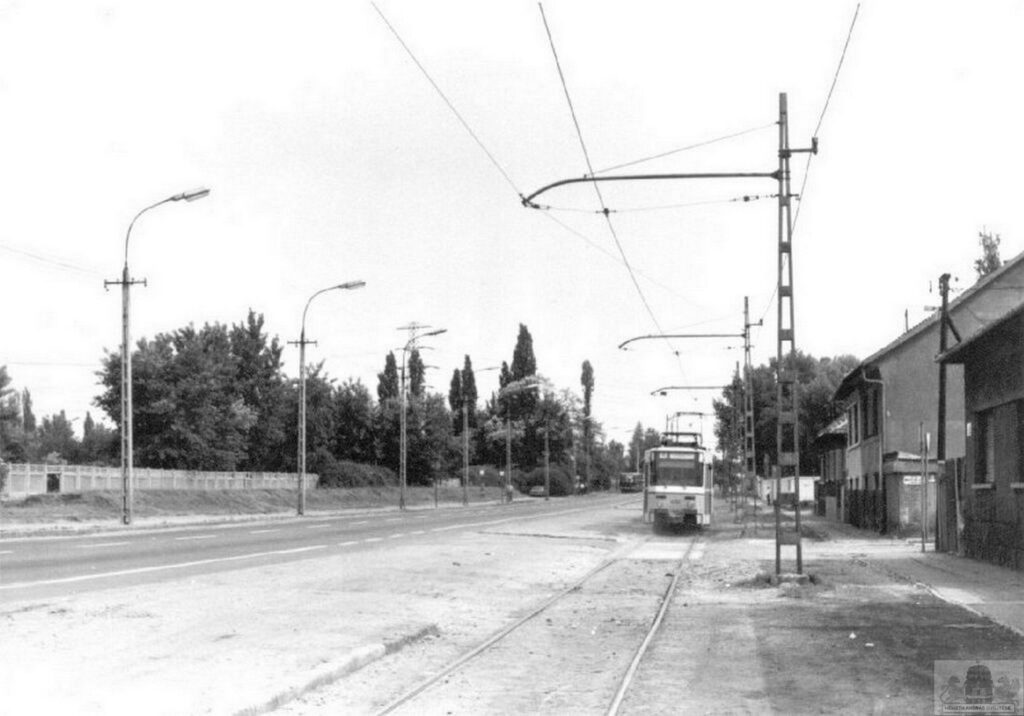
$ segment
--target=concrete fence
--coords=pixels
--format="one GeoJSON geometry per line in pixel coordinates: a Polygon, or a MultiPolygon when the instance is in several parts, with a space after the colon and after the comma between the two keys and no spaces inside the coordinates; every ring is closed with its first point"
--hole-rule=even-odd
{"type": "MultiPolygon", "coordinates": [[[[6,483],[0,496],[4,499],[21,499],[34,494],[57,493],[77,493],[94,490],[122,490],[122,472],[120,467],[109,467],[59,464],[54,465],[6,463],[3,468],[7,473],[6,483]]],[[[200,490],[293,488],[297,485],[297,473],[227,472],[172,470],[134,468],[133,473],[135,490],[200,490]]],[[[318,475],[307,473],[307,486],[311,488],[317,484],[318,475]]]]}

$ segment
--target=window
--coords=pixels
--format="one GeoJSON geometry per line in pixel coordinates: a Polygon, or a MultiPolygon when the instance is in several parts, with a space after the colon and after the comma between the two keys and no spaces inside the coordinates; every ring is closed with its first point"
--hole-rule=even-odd
{"type": "Polygon", "coordinates": [[[978,484],[994,484],[998,477],[1011,481],[1020,481],[1021,452],[1022,444],[1019,437],[1021,408],[1018,402],[1008,402],[975,414],[974,461],[974,482],[978,484]]]}
{"type": "Polygon", "coordinates": [[[875,436],[879,433],[880,419],[880,390],[876,385],[867,390],[864,396],[863,427],[863,437],[866,438],[875,436]]]}
{"type": "Polygon", "coordinates": [[[991,409],[977,414],[976,418],[977,434],[975,450],[975,483],[987,483],[992,481],[992,474],[994,470],[995,456],[995,436],[994,413],[991,409]]]}
{"type": "Polygon", "coordinates": [[[848,416],[849,446],[855,445],[860,442],[860,406],[859,402],[854,402],[850,407],[848,411],[848,416]]]}

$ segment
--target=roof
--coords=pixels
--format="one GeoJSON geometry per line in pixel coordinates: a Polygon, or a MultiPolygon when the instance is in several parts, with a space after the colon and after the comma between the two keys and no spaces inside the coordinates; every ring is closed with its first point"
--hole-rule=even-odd
{"type": "Polygon", "coordinates": [[[840,434],[845,435],[848,428],[848,417],[845,412],[831,422],[816,434],[815,438],[822,438],[826,436],[840,434]]]}
{"type": "Polygon", "coordinates": [[[998,319],[980,329],[970,337],[938,356],[936,360],[942,363],[963,363],[967,352],[979,341],[997,331],[1021,315],[1024,310],[1024,303],[998,319]]]}
{"type": "MultiPolygon", "coordinates": [[[[872,365],[880,359],[926,331],[939,322],[939,310],[914,326],[894,340],[865,359],[844,378],[833,397],[834,400],[842,400],[851,392],[859,381],[858,378],[862,370],[874,370],[876,378],[881,377],[876,366],[872,365]]],[[[998,269],[980,279],[948,304],[948,311],[952,311],[1011,269],[1024,262],[1024,251],[1007,261],[998,269]]],[[[978,336],[980,332],[973,335],[967,342],[978,336]]],[[[1001,318],[996,323],[1001,322],[1001,318]]],[[[983,331],[988,330],[988,326],[983,331]]]]}

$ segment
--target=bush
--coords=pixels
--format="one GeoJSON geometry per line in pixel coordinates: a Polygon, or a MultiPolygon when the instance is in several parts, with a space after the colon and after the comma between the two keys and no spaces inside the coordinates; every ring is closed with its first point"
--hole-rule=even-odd
{"type": "MultiPolygon", "coordinates": [[[[574,487],[572,478],[568,468],[558,464],[550,466],[550,496],[566,496],[574,493],[574,487]]],[[[517,487],[523,494],[528,493],[531,488],[538,485],[542,487],[545,483],[545,468],[538,467],[521,477],[521,483],[517,483],[517,487]]]]}
{"type": "Polygon", "coordinates": [[[399,483],[396,474],[389,468],[376,465],[371,465],[336,459],[332,457],[328,459],[317,459],[316,471],[318,475],[318,487],[322,488],[395,486],[399,483]]]}

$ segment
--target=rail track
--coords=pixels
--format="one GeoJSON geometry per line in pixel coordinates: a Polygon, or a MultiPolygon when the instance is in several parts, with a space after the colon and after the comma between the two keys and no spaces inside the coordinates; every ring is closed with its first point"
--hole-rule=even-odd
{"type": "MultiPolygon", "coordinates": [[[[410,713],[419,713],[416,707],[418,700],[426,696],[431,690],[487,656],[500,644],[522,631],[524,627],[572,596],[580,593],[582,589],[610,567],[624,560],[627,556],[650,542],[652,538],[648,537],[638,544],[633,544],[612,554],[569,586],[530,609],[528,613],[494,633],[478,645],[390,702],[377,713],[381,716],[408,708],[410,713]]],[[[649,647],[654,642],[684,570],[695,547],[704,542],[700,533],[691,536],[683,554],[676,562],[670,582],[661,594],[644,636],[635,650],[628,667],[617,676],[618,685],[605,713],[614,716],[618,713],[649,647]]],[[[613,675],[609,675],[608,681],[614,681],[613,675]]]]}

